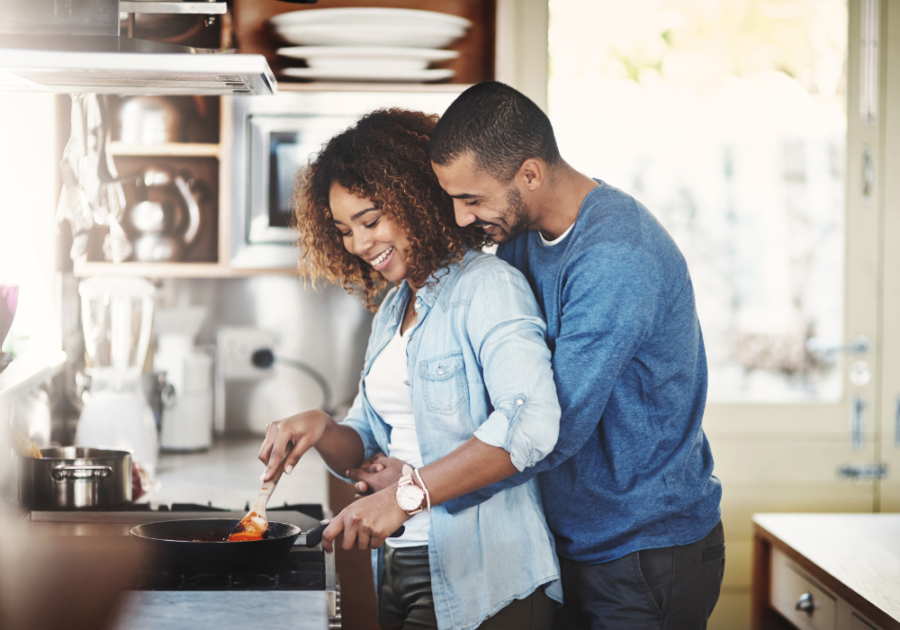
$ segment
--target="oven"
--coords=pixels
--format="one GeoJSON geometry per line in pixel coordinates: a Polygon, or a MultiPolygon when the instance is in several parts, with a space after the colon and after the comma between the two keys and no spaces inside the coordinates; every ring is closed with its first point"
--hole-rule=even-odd
{"type": "MultiPolygon", "coordinates": [[[[115,630],[140,630],[164,627],[175,630],[214,627],[220,630],[243,627],[239,620],[255,611],[266,611],[259,617],[272,627],[341,629],[340,593],[333,554],[325,553],[321,545],[311,548],[305,547],[303,534],[284,558],[273,564],[247,571],[222,570],[214,572],[185,569],[171,572],[144,565],[123,585],[127,591],[115,630]]],[[[159,505],[152,510],[148,504],[131,504],[124,509],[112,511],[33,511],[26,514],[16,523],[16,530],[26,535],[60,537],[81,536],[124,539],[138,541],[129,536],[129,530],[136,525],[167,520],[209,518],[243,518],[247,510],[239,511],[222,510],[199,504],[159,505]]],[[[321,505],[297,504],[266,509],[270,521],[294,524],[305,532],[318,526],[323,514],[321,505]]]]}
{"type": "Polygon", "coordinates": [[[297,233],[293,225],[293,194],[295,178],[328,140],[354,123],[361,115],[378,108],[399,107],[441,114],[467,85],[442,85],[438,86],[412,86],[406,91],[366,90],[281,92],[275,96],[230,97],[225,107],[230,107],[232,146],[229,152],[232,162],[231,214],[229,264],[235,268],[292,268],[297,266],[298,254],[296,247],[297,233]]]}

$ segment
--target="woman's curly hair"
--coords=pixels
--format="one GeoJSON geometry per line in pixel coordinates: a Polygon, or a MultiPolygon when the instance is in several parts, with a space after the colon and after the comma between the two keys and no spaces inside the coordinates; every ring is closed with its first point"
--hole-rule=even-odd
{"type": "Polygon", "coordinates": [[[479,228],[458,226],[455,219],[452,200],[441,187],[433,171],[429,157],[430,137],[439,116],[392,108],[374,111],[364,116],[353,126],[331,139],[297,179],[294,196],[296,225],[300,232],[300,276],[315,282],[319,277],[339,284],[351,293],[359,295],[370,310],[377,310],[376,299],[387,283],[373,267],[345,249],[341,233],[334,224],[329,202],[330,189],[334,181],[356,196],[373,202],[385,216],[405,233],[411,245],[407,263],[408,271],[406,279],[412,286],[421,287],[436,270],[461,260],[467,249],[479,248],[488,242],[488,236],[479,228]]]}

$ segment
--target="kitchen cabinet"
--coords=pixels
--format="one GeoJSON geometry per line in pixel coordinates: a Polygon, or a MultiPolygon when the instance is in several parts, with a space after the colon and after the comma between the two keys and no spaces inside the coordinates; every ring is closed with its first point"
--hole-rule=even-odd
{"type": "Polygon", "coordinates": [[[900,598],[897,586],[900,581],[900,514],[756,514],[754,519],[753,580],[751,622],[752,630],[900,630],[900,598]]]}
{"type": "MultiPolygon", "coordinates": [[[[138,174],[148,167],[186,172],[207,185],[207,198],[200,200],[202,218],[199,239],[179,262],[126,262],[114,264],[106,261],[102,249],[102,238],[94,238],[87,254],[74,262],[74,276],[122,275],[152,278],[229,278],[268,274],[295,275],[297,265],[284,263],[279,267],[230,264],[233,240],[244,236],[235,233],[232,224],[231,181],[233,169],[231,98],[167,97],[167,101],[176,104],[190,124],[182,142],[139,144],[123,142],[114,134],[111,152],[120,176],[138,174]]],[[[452,84],[466,84],[494,79],[497,2],[476,0],[378,0],[348,1],[336,0],[327,7],[356,6],[388,7],[436,11],[461,16],[473,22],[468,34],[447,48],[460,52],[459,57],[438,65],[455,70],[452,84]]],[[[275,51],[282,45],[267,26],[268,19],[282,12],[322,8],[317,6],[302,7],[274,0],[256,2],[237,1],[223,22],[223,46],[236,46],[241,53],[263,54],[277,73],[280,61],[275,51]]],[[[447,84],[420,84],[301,82],[279,81],[279,90],[283,92],[345,92],[377,89],[381,91],[414,92],[443,92],[456,89],[447,84]]],[[[124,182],[129,206],[135,202],[134,182],[124,182]]],[[[119,121],[115,118],[116,106],[128,101],[112,97],[113,129],[119,129],[119,121]]]]}

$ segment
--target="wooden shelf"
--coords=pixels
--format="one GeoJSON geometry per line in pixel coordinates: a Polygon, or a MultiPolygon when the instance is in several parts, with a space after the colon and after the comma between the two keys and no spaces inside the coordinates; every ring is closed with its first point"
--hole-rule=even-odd
{"type": "Polygon", "coordinates": [[[109,262],[91,262],[83,260],[76,260],[73,269],[75,277],[87,277],[100,275],[153,278],[237,278],[271,274],[276,275],[294,275],[298,273],[296,267],[284,268],[267,268],[263,269],[235,268],[216,263],[156,263],[134,262],[113,263],[109,262]]]}
{"type": "Polygon", "coordinates": [[[169,143],[154,145],[136,145],[113,142],[110,148],[113,156],[133,156],[138,157],[142,156],[157,157],[209,157],[218,158],[220,154],[220,144],[202,143],[169,143]]]}
{"type": "Polygon", "coordinates": [[[454,83],[425,84],[421,83],[359,82],[328,82],[322,81],[306,82],[278,81],[278,92],[297,92],[312,91],[317,92],[338,91],[361,92],[401,92],[458,93],[464,90],[469,85],[454,83]]]}

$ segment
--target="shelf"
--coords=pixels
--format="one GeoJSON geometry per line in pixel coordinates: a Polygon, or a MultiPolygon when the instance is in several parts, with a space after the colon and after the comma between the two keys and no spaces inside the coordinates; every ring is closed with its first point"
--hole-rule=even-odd
{"type": "Polygon", "coordinates": [[[124,144],[117,142],[112,142],[109,150],[114,156],[157,157],[211,157],[218,158],[220,154],[220,144],[202,143],[168,143],[153,145],[142,145],[124,144]]]}
{"type": "Polygon", "coordinates": [[[5,402],[29,391],[60,371],[64,365],[67,357],[66,353],[61,351],[37,350],[30,350],[26,347],[0,374],[0,402],[5,402]]]}
{"type": "Polygon", "coordinates": [[[237,278],[264,275],[297,275],[297,267],[283,268],[266,268],[256,269],[234,268],[216,263],[155,263],[133,262],[114,263],[106,262],[90,262],[82,260],[75,260],[73,269],[75,277],[87,277],[103,275],[108,276],[140,277],[149,278],[237,278]]]}
{"type": "Polygon", "coordinates": [[[421,83],[360,82],[328,82],[324,81],[304,82],[298,82],[278,81],[278,92],[289,92],[294,91],[299,92],[312,91],[317,92],[338,91],[361,92],[426,92],[449,93],[460,93],[470,86],[466,84],[452,83],[429,84],[421,83]]]}

